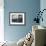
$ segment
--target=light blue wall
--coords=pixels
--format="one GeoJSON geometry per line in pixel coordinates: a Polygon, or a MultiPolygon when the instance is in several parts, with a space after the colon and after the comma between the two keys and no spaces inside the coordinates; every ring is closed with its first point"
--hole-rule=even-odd
{"type": "MultiPolygon", "coordinates": [[[[40,21],[40,25],[45,26],[46,28],[46,10],[43,12],[42,18],[43,16],[43,21],[44,22],[40,21]]],[[[41,10],[46,9],[46,4],[46,0],[41,0],[40,3],[40,10],[43,11],[41,10]]]]}
{"type": "Polygon", "coordinates": [[[36,14],[35,14],[38,10],[39,12],[40,6],[40,0],[4,0],[4,30],[5,40],[12,41],[17,41],[21,38],[25,36],[29,31],[31,31],[32,24],[34,24],[33,21],[34,17],[36,17],[36,14]],[[22,26],[10,26],[9,23],[9,12],[26,12],[26,25],[22,26]]]}
{"type": "MultiPolygon", "coordinates": [[[[46,11],[45,11],[42,16],[43,17],[43,21],[44,22],[40,21],[40,25],[44,26],[45,28],[46,26],[46,11]]],[[[40,10],[46,9],[46,0],[41,0],[40,3],[40,10]]],[[[45,43],[46,45],[46,41],[45,39],[45,43]]],[[[45,34],[45,36],[46,36],[46,35],[45,34]]],[[[46,37],[45,38],[46,40],[46,37]]]]}

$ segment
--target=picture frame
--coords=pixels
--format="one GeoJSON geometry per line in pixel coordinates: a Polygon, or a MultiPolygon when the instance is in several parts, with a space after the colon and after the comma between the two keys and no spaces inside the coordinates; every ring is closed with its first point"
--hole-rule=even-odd
{"type": "Polygon", "coordinates": [[[25,18],[26,20],[25,14],[26,16],[25,12],[10,12],[9,15],[9,24],[12,25],[25,25],[25,18]]]}

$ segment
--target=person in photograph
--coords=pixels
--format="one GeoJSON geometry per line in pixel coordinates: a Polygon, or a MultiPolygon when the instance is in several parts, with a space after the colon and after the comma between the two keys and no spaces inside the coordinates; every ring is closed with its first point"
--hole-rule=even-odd
{"type": "Polygon", "coordinates": [[[17,17],[14,15],[12,15],[12,22],[17,22],[17,17]]]}
{"type": "Polygon", "coordinates": [[[22,15],[18,15],[18,19],[17,20],[18,22],[22,22],[22,15]]]}
{"type": "Polygon", "coordinates": [[[12,15],[12,22],[20,22],[18,23],[22,22],[22,15],[12,15]]]}

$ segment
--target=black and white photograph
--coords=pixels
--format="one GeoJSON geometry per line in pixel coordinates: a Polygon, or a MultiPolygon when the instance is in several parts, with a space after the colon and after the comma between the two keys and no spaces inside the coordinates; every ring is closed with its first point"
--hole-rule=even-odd
{"type": "Polygon", "coordinates": [[[11,21],[9,21],[11,25],[24,25],[25,23],[25,13],[23,12],[11,12],[10,15],[9,20],[11,21]]]}

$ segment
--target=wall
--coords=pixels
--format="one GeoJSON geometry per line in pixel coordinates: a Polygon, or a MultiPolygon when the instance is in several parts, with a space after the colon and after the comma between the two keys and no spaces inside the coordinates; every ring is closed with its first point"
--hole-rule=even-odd
{"type": "Polygon", "coordinates": [[[25,36],[28,32],[32,30],[32,24],[34,24],[33,20],[35,16],[36,17],[38,15],[34,14],[40,10],[40,0],[4,0],[4,32],[5,40],[10,41],[17,41],[21,38],[25,36]],[[26,25],[22,26],[10,26],[9,23],[9,12],[26,12],[26,25]]]}
{"type": "MultiPolygon", "coordinates": [[[[40,21],[40,25],[42,25],[42,26],[46,27],[46,10],[43,13],[42,17],[43,17],[43,22],[42,21],[40,21]]],[[[46,9],[46,0],[40,0],[40,9],[42,11],[43,9],[46,9]]],[[[46,36],[46,35],[45,35],[46,36]]],[[[45,41],[46,41],[46,40],[45,41]]],[[[45,43],[46,43],[46,42],[45,43]]]]}
{"type": "MultiPolygon", "coordinates": [[[[45,21],[46,17],[46,10],[44,11],[42,16],[44,20],[43,19],[43,23],[41,20],[40,25],[41,25],[46,27],[46,19],[45,21]]],[[[46,9],[46,0],[41,0],[40,3],[40,7],[41,11],[44,9],[46,9]]]]}

